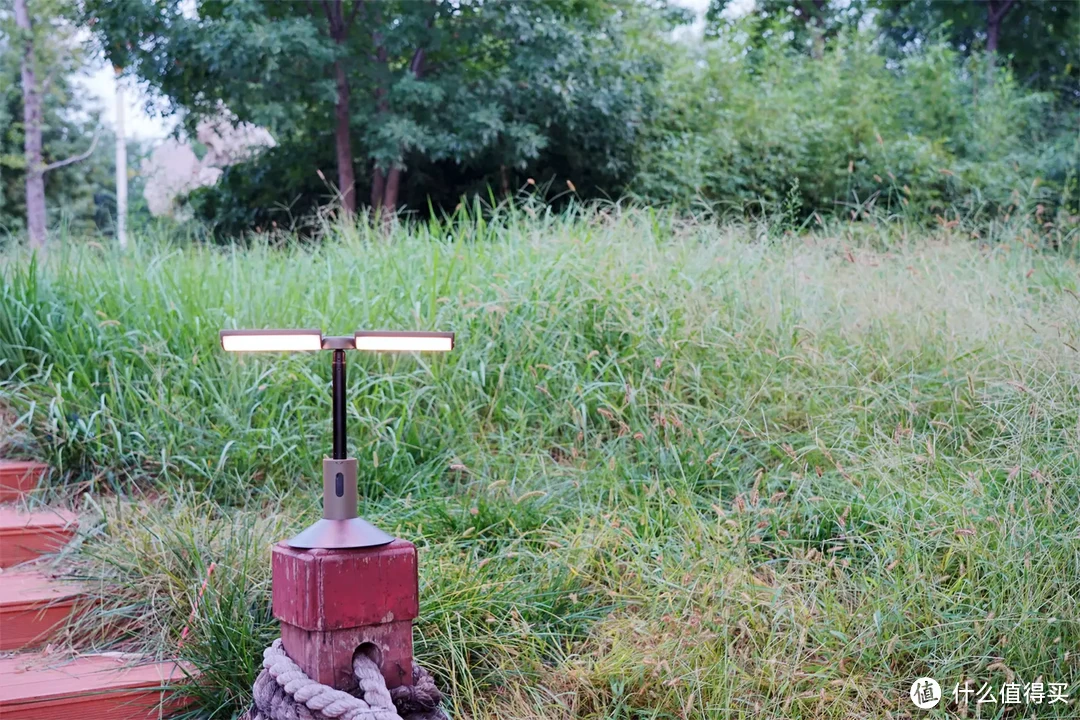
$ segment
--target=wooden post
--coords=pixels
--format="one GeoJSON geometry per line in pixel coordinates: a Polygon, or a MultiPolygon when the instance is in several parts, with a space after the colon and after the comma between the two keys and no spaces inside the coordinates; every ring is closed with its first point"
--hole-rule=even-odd
{"type": "Polygon", "coordinates": [[[358,649],[373,654],[380,666],[388,688],[412,684],[412,620],[418,616],[418,576],[416,547],[407,541],[396,539],[387,545],[352,549],[297,549],[280,542],[273,548],[272,571],[272,599],[274,616],[280,621],[283,650],[313,680],[348,692],[357,686],[352,670],[352,660],[358,649]]]}

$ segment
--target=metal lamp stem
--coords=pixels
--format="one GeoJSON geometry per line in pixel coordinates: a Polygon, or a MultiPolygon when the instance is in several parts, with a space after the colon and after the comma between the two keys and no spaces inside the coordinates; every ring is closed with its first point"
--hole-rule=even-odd
{"type": "Polygon", "coordinates": [[[334,347],[332,361],[332,416],[333,436],[332,457],[323,459],[323,518],[301,533],[288,541],[288,545],[297,548],[360,548],[382,545],[393,541],[394,537],[380,530],[358,516],[358,460],[348,456],[346,409],[346,370],[345,349],[334,347]]]}
{"type": "Polygon", "coordinates": [[[334,349],[333,353],[332,366],[332,411],[333,433],[333,460],[345,460],[348,456],[347,439],[346,400],[346,366],[345,351],[341,349],[334,349]]]}

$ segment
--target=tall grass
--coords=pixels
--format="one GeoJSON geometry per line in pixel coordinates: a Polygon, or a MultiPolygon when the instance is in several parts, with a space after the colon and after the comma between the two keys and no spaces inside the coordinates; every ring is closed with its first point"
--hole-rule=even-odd
{"type": "MultiPolygon", "coordinates": [[[[216,347],[219,327],[306,326],[339,333],[362,327],[454,330],[458,349],[444,357],[350,357],[350,424],[366,517],[421,547],[421,599],[416,648],[464,717],[886,718],[911,713],[906,690],[915,676],[932,675],[951,691],[954,682],[1076,681],[1080,610],[1079,481],[1080,280],[1075,259],[1037,249],[1024,226],[999,226],[991,246],[947,228],[931,235],[866,223],[801,237],[613,209],[561,215],[470,217],[397,228],[389,239],[365,228],[339,228],[324,244],[224,249],[151,243],[124,255],[85,245],[57,246],[43,265],[6,257],[0,303],[1,403],[28,438],[23,448],[57,467],[51,492],[96,518],[68,559],[99,597],[85,628],[110,620],[112,645],[184,656],[202,669],[199,712],[229,718],[245,704],[260,650],[276,633],[268,605],[268,545],[307,524],[318,510],[316,475],[329,438],[329,368],[325,356],[227,357],[216,347]],[[217,564],[201,603],[196,597],[212,563],[217,564]],[[188,639],[178,640],[196,602],[188,639]]],[[[1075,704],[1042,707],[1040,717],[1075,717],[1075,704]]]]}

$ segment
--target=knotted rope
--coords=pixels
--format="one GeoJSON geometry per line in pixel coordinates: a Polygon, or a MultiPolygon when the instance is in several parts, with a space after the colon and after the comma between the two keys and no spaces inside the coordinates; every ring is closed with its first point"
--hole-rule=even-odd
{"type": "Polygon", "coordinates": [[[279,638],[263,652],[263,668],[253,686],[254,704],[247,716],[248,720],[448,720],[448,716],[439,706],[442,696],[430,674],[413,663],[413,686],[402,686],[389,691],[378,665],[363,653],[357,653],[353,660],[353,670],[358,683],[357,691],[349,693],[318,683],[307,676],[287,655],[279,638]]]}

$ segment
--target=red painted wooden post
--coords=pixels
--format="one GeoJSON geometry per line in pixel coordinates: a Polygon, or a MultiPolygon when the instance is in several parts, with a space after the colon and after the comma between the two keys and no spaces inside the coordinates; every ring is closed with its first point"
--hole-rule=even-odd
{"type": "Polygon", "coordinates": [[[352,671],[352,659],[359,646],[370,644],[375,646],[383,674],[389,688],[412,684],[412,620],[418,616],[418,580],[416,547],[407,541],[396,539],[387,545],[352,549],[297,549],[280,542],[273,548],[272,571],[272,599],[274,616],[280,621],[283,649],[313,680],[347,692],[357,687],[352,671]]]}

